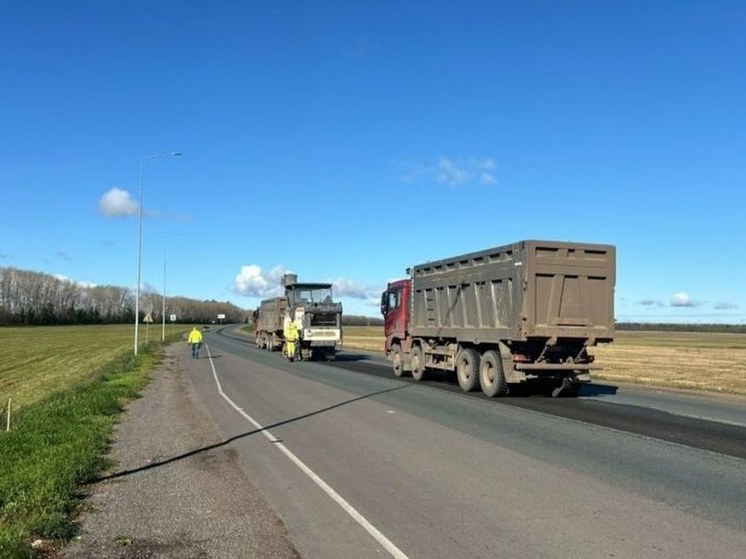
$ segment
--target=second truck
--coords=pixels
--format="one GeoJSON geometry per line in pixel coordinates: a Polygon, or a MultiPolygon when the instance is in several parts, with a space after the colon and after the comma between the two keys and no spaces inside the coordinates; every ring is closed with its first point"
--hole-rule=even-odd
{"type": "Polygon", "coordinates": [[[594,358],[588,351],[589,347],[612,341],[614,336],[614,291],[616,270],[614,245],[528,240],[419,265],[408,270],[409,278],[389,283],[381,298],[381,310],[384,316],[385,350],[397,377],[409,372],[418,381],[430,371],[454,372],[462,391],[480,389],[489,397],[502,396],[521,386],[532,386],[553,396],[578,394],[581,384],[589,381],[594,358]]]}
{"type": "Polygon", "coordinates": [[[290,322],[294,322],[300,337],[296,345],[296,355],[288,356],[293,359],[298,358],[302,360],[324,359],[331,360],[335,358],[337,349],[342,339],[342,304],[333,300],[331,283],[298,283],[296,274],[285,274],[280,281],[285,290],[284,296],[263,300],[254,313],[255,338],[257,347],[266,349],[270,351],[285,350],[285,333],[290,322]]]}

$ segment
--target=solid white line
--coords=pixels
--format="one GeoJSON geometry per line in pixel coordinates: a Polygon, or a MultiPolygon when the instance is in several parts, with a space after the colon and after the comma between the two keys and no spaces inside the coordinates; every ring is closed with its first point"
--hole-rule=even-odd
{"type": "Polygon", "coordinates": [[[259,431],[272,443],[274,447],[279,449],[311,479],[336,503],[364,529],[381,545],[388,551],[391,556],[400,559],[408,559],[407,555],[397,547],[339,494],[303,462],[270,432],[248,414],[225,394],[216,372],[208,346],[205,344],[213,376],[219,393],[226,402],[259,431]]]}

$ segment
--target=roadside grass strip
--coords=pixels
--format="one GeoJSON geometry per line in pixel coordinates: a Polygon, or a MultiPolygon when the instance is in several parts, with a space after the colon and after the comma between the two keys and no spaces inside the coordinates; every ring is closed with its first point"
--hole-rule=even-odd
{"type": "Polygon", "coordinates": [[[127,401],[136,397],[148,383],[150,374],[162,354],[160,345],[143,347],[137,358],[133,355],[120,355],[90,376],[41,400],[23,407],[14,415],[12,431],[0,433],[0,558],[21,559],[43,556],[43,547],[68,542],[77,533],[74,517],[85,496],[81,489],[82,485],[94,479],[110,466],[107,455],[113,429],[127,401]]]}

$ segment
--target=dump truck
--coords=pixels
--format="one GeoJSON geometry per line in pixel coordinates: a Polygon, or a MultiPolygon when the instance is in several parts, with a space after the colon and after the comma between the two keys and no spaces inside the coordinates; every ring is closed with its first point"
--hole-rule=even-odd
{"type": "Polygon", "coordinates": [[[614,293],[616,277],[616,250],[613,245],[552,241],[524,240],[515,243],[414,266],[407,269],[408,278],[389,283],[381,298],[385,335],[384,350],[397,376],[408,374],[420,381],[433,371],[454,373],[462,390],[468,392],[480,388],[487,397],[503,396],[512,390],[536,389],[553,396],[577,396],[583,383],[589,382],[591,369],[598,368],[587,348],[614,341],[614,293]]]}
{"type": "Polygon", "coordinates": [[[342,339],[342,304],[333,300],[332,283],[297,283],[297,274],[284,274],[281,279],[281,284],[285,290],[284,296],[263,300],[254,312],[255,342],[257,347],[271,351],[283,350],[285,345],[285,333],[290,322],[295,322],[300,336],[297,346],[297,355],[291,357],[303,360],[323,359],[330,360],[335,358],[337,349],[342,339]]]}

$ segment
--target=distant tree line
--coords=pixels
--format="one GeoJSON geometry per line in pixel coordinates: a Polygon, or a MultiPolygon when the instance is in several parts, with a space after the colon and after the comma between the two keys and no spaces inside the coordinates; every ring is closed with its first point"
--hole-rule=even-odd
{"type": "Polygon", "coordinates": [[[382,318],[377,318],[364,316],[354,315],[347,315],[343,314],[342,318],[342,322],[343,326],[383,326],[384,322],[382,318]]]}
{"type": "Polygon", "coordinates": [[[624,323],[620,322],[615,324],[616,330],[629,331],[653,331],[676,332],[701,332],[724,333],[746,333],[746,324],[737,325],[731,324],[723,324],[709,323],[705,324],[697,323],[688,324],[674,323],[624,323]]]}
{"type": "MultiPolygon", "coordinates": [[[[136,295],[131,289],[114,286],[86,286],[43,273],[0,267],[0,325],[56,325],[125,323],[134,322],[136,295]]],[[[224,323],[246,322],[250,313],[231,303],[212,300],[201,301],[182,297],[168,297],[165,301],[166,320],[170,323],[170,315],[175,315],[178,323],[216,323],[218,314],[225,315],[224,323]]],[[[149,314],[155,323],[162,322],[164,301],[161,294],[141,291],[139,308],[141,321],[149,314]]]]}

